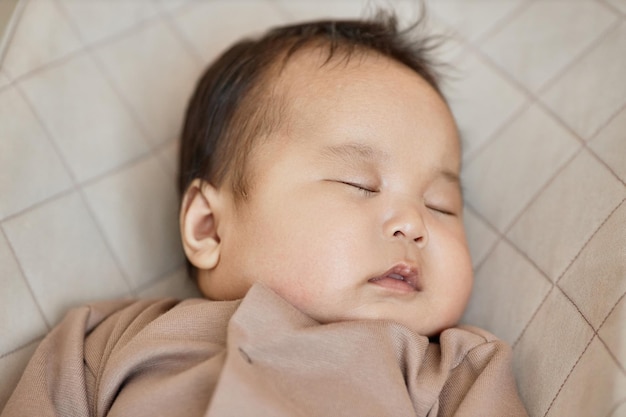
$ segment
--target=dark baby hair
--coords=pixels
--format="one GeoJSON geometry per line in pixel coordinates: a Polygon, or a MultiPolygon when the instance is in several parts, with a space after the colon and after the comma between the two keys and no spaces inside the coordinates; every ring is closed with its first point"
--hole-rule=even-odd
{"type": "Polygon", "coordinates": [[[200,79],[188,105],[182,134],[178,178],[178,187],[181,197],[194,179],[199,178],[219,188],[228,177],[235,197],[246,199],[251,185],[246,162],[256,139],[268,135],[280,125],[284,101],[272,94],[273,81],[280,77],[280,71],[295,52],[308,48],[321,48],[328,53],[326,64],[335,56],[348,60],[355,52],[379,54],[406,65],[417,73],[441,95],[429,53],[433,47],[433,38],[416,36],[424,15],[414,24],[403,30],[399,30],[397,19],[393,13],[378,11],[372,19],[358,20],[322,20],[277,27],[255,40],[246,39],[234,44],[212,63],[200,79]]]}

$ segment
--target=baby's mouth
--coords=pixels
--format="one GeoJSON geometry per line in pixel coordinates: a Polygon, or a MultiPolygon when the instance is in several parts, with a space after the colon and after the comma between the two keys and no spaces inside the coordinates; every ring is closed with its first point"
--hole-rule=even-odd
{"type": "Polygon", "coordinates": [[[419,274],[417,268],[403,263],[396,265],[382,275],[369,279],[368,282],[372,283],[391,290],[403,292],[418,292],[422,290],[419,281],[419,274]]]}

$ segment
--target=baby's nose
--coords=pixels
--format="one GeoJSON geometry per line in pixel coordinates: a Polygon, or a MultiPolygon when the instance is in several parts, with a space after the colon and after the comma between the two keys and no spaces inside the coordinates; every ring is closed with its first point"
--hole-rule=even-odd
{"type": "Polygon", "coordinates": [[[393,216],[389,219],[386,225],[386,234],[394,238],[404,239],[415,242],[418,246],[423,247],[427,244],[428,238],[428,232],[424,222],[423,216],[417,204],[404,204],[393,211],[393,216]]]}

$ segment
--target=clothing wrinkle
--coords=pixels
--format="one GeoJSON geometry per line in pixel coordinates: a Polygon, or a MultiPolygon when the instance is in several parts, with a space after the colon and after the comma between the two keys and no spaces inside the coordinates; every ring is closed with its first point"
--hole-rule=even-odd
{"type": "Polygon", "coordinates": [[[239,304],[206,300],[182,301],[167,300],[100,303],[70,311],[66,317],[40,344],[0,417],[13,417],[26,415],[51,416],[99,416],[103,417],[173,415],[216,417],[298,416],[427,417],[528,417],[518,396],[511,368],[511,349],[482,330],[469,327],[444,330],[437,345],[406,327],[392,322],[361,320],[319,324],[265,286],[255,284],[239,304]],[[70,364],[57,373],[51,363],[70,364]]]}

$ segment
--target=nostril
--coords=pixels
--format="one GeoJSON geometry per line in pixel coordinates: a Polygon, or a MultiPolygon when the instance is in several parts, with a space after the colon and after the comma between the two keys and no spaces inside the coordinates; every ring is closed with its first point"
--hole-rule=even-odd
{"type": "Polygon", "coordinates": [[[394,237],[399,238],[406,238],[407,240],[411,240],[416,243],[419,244],[423,245],[426,241],[426,237],[424,233],[421,233],[416,236],[411,233],[407,233],[401,230],[396,230],[393,234],[394,237]]]}

